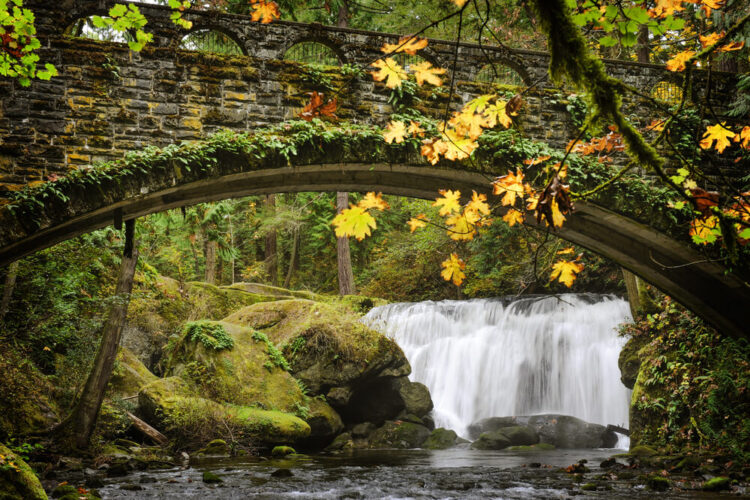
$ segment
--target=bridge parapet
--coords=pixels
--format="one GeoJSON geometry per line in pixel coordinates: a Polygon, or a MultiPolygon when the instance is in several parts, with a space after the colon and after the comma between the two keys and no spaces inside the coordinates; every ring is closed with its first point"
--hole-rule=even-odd
{"type": "MultiPolygon", "coordinates": [[[[66,36],[66,31],[76,20],[96,14],[105,15],[107,2],[96,0],[30,1],[44,46],[40,56],[56,65],[62,74],[48,82],[36,81],[27,89],[8,79],[0,80],[0,195],[98,161],[116,160],[129,151],[204,137],[218,129],[247,130],[295,118],[312,90],[326,90],[320,78],[300,64],[282,60],[287,50],[297,43],[312,41],[326,45],[338,55],[340,62],[365,67],[381,56],[380,46],[398,40],[398,35],[288,22],[259,24],[244,16],[190,10],[184,16],[194,24],[193,30],[219,30],[237,42],[246,56],[222,56],[177,49],[186,33],[171,22],[168,7],[138,4],[149,22],[146,29],[154,34],[154,43],[139,54],[128,51],[127,45],[66,36]]],[[[514,69],[527,85],[537,84],[525,97],[526,103],[516,123],[526,136],[561,148],[576,132],[566,108],[566,95],[546,83],[548,55],[542,52],[511,50],[500,47],[459,44],[455,101],[465,102],[492,87],[474,81],[487,60],[514,69]]],[[[367,76],[357,78],[338,94],[340,118],[359,123],[384,124],[393,110],[388,101],[390,91],[367,76]]],[[[610,73],[647,94],[658,83],[674,76],[661,67],[621,61],[607,62],[610,73]]],[[[434,39],[420,55],[440,67],[451,68],[456,43],[434,39]]],[[[446,89],[419,89],[417,105],[424,113],[438,115],[448,102],[446,89]]],[[[335,88],[347,78],[332,68],[323,75],[335,88]]],[[[648,116],[641,111],[645,101],[633,98],[627,102],[633,116],[648,116]]],[[[693,86],[700,93],[701,75],[693,86]]],[[[711,95],[725,97],[720,88],[711,95]]]]}

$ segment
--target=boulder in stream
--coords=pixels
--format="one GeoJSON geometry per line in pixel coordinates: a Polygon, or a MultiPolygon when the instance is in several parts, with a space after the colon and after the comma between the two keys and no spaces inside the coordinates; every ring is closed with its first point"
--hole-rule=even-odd
{"type": "Polygon", "coordinates": [[[522,425],[532,427],[539,436],[539,442],[550,444],[558,448],[609,448],[614,447],[617,441],[617,435],[605,426],[586,422],[578,418],[566,415],[543,415],[508,417],[495,417],[479,420],[468,427],[470,437],[475,440],[483,433],[494,432],[514,426],[522,425]]]}

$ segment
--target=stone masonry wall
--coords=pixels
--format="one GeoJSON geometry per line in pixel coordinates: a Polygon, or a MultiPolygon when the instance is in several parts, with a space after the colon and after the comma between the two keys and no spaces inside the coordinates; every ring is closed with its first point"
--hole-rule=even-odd
{"type": "MultiPolygon", "coordinates": [[[[62,74],[48,82],[36,81],[27,89],[8,79],[0,79],[0,197],[27,184],[51,178],[97,161],[119,159],[128,151],[201,138],[220,129],[250,130],[296,117],[312,90],[327,91],[319,76],[301,64],[283,60],[284,53],[297,42],[320,41],[335,51],[342,63],[366,67],[381,56],[380,46],[397,41],[398,35],[286,22],[264,25],[250,21],[250,17],[206,12],[188,12],[185,17],[194,23],[193,30],[214,29],[233,37],[247,56],[224,56],[177,49],[186,33],[173,26],[167,8],[150,5],[139,5],[149,22],[147,29],[154,34],[154,43],[139,53],[130,52],[126,45],[67,36],[64,31],[79,18],[107,12],[108,2],[97,0],[29,0],[28,5],[35,12],[42,46],[41,61],[54,63],[62,74]]],[[[511,51],[498,47],[484,47],[484,54],[477,45],[461,44],[458,48],[457,82],[454,106],[492,88],[472,81],[487,62],[485,53],[489,53],[492,61],[514,69],[527,85],[538,84],[524,96],[525,104],[517,121],[521,131],[532,138],[563,147],[576,133],[566,109],[565,91],[550,87],[546,80],[548,56],[543,52],[511,51]]],[[[338,95],[338,117],[348,121],[383,125],[391,112],[390,91],[367,74],[353,80],[338,95]]],[[[659,66],[610,60],[608,70],[623,81],[647,93],[660,81],[672,76],[659,66]]],[[[429,46],[419,54],[439,67],[450,68],[456,43],[431,39],[429,46]]],[[[447,89],[420,89],[418,106],[426,113],[441,117],[447,103],[447,89]]],[[[348,79],[334,68],[324,74],[336,89],[348,79]]],[[[636,118],[649,116],[641,112],[644,101],[629,100],[628,111],[636,118]]],[[[718,97],[727,80],[718,79],[718,97]]],[[[700,74],[694,88],[700,90],[700,74]]]]}

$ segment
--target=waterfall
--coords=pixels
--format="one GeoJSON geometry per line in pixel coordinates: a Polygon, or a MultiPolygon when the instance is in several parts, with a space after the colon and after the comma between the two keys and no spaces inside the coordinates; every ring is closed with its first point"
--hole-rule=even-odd
{"type": "Polygon", "coordinates": [[[433,414],[437,426],[450,428],[465,436],[468,425],[477,420],[488,417],[555,413],[571,415],[593,423],[627,425],[630,393],[621,383],[617,360],[625,340],[617,335],[616,325],[631,319],[627,302],[614,296],[587,294],[565,294],[557,296],[539,296],[514,300],[492,299],[391,304],[371,310],[362,321],[395,339],[412,365],[411,379],[429,387],[435,407],[433,414]]]}

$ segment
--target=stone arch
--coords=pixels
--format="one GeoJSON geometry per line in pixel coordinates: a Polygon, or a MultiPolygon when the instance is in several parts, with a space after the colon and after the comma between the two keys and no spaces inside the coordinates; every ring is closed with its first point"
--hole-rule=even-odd
{"type": "Polygon", "coordinates": [[[78,17],[64,29],[64,34],[69,36],[86,38],[94,40],[119,43],[126,43],[135,39],[129,35],[128,31],[124,33],[108,28],[99,28],[94,25],[92,19],[93,15],[100,15],[97,13],[93,13],[88,15],[78,17]]]}
{"type": "Polygon", "coordinates": [[[277,59],[284,60],[288,52],[296,46],[304,44],[318,44],[324,46],[335,55],[339,62],[337,65],[342,65],[350,62],[343,48],[346,43],[322,31],[307,32],[301,36],[295,37],[287,43],[283,45],[281,51],[277,54],[277,59]]]}
{"type": "Polygon", "coordinates": [[[651,88],[650,95],[667,103],[673,105],[679,104],[683,96],[683,90],[681,86],[675,82],[667,79],[664,79],[659,81],[651,88]]]}
{"type": "MultiPolygon", "coordinates": [[[[488,193],[491,189],[486,173],[466,164],[427,166],[423,159],[406,148],[386,145],[378,136],[332,137],[321,134],[301,142],[293,154],[285,150],[282,141],[272,145],[266,142],[240,143],[220,137],[211,142],[183,146],[185,156],[178,156],[179,148],[170,149],[168,154],[135,156],[111,172],[116,174],[90,179],[86,170],[63,182],[47,183],[51,194],[43,204],[32,201],[0,210],[0,266],[57,243],[114,223],[185,205],[255,194],[308,191],[381,191],[388,194],[434,199],[438,189],[451,187],[465,193],[488,193]],[[150,158],[148,165],[138,158],[150,158]]],[[[748,337],[746,326],[750,320],[750,309],[735,306],[739,303],[750,303],[750,291],[738,276],[724,274],[724,267],[707,261],[695,250],[661,232],[590,202],[578,201],[576,210],[557,233],[561,237],[611,259],[664,291],[727,334],[742,337],[748,337]]],[[[535,217],[527,216],[526,224],[536,225],[535,217]]]]}
{"type": "Polygon", "coordinates": [[[210,52],[229,55],[247,55],[246,49],[235,34],[223,27],[203,25],[193,29],[178,41],[177,48],[185,50],[189,50],[203,52],[210,52]]]}
{"type": "Polygon", "coordinates": [[[343,64],[340,52],[335,50],[331,46],[318,41],[309,40],[296,43],[287,48],[280,59],[294,61],[309,64],[319,64],[329,66],[339,66],[343,64]]]}
{"type": "Polygon", "coordinates": [[[503,63],[496,63],[494,64],[486,64],[480,68],[474,77],[474,81],[488,83],[508,85],[514,85],[521,86],[527,83],[525,78],[511,66],[503,63]]]}

